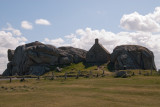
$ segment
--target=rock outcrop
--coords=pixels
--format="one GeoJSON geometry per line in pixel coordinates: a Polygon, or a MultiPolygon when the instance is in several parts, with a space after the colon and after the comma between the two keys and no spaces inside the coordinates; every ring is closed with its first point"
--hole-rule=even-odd
{"type": "Polygon", "coordinates": [[[14,50],[16,51],[10,50],[8,50],[8,58],[9,62],[6,69],[3,74],[5,76],[18,74],[19,75],[41,75],[48,71],[49,71],[50,66],[52,66],[62,64],[78,63],[79,62],[85,61],[85,59],[87,51],[81,49],[70,47],[63,47],[57,48],[54,46],[41,43],[37,41],[35,42],[34,42],[20,46],[19,46],[14,50]]]}
{"type": "Polygon", "coordinates": [[[59,47],[58,49],[62,50],[68,53],[69,55],[70,53],[73,57],[71,58],[74,58],[69,60],[73,60],[74,63],[83,62],[85,60],[86,56],[86,51],[85,51],[81,49],[70,47],[59,47]]]}
{"type": "Polygon", "coordinates": [[[110,54],[102,45],[98,43],[98,39],[96,39],[95,43],[89,51],[88,53],[84,50],[76,48],[70,47],[61,47],[57,48],[54,46],[45,44],[38,42],[38,41],[19,46],[14,50],[8,50],[8,59],[9,63],[7,65],[7,69],[3,72],[2,76],[17,75],[41,75],[49,71],[52,66],[64,65],[72,63],[76,63],[85,61],[91,63],[89,62],[98,63],[102,62],[105,63],[110,62],[110,66],[111,64],[115,70],[132,69],[151,69],[156,70],[156,67],[154,61],[154,57],[153,52],[146,48],[141,46],[135,45],[124,45],[118,46],[114,49],[112,54],[110,56],[110,54]]]}
{"type": "Polygon", "coordinates": [[[154,61],[154,57],[153,52],[146,48],[141,46],[135,45],[120,45],[122,46],[118,46],[114,49],[112,54],[111,55],[111,64],[112,62],[115,70],[132,69],[142,69],[146,70],[147,69],[151,69],[156,70],[156,67],[154,61]]]}
{"type": "Polygon", "coordinates": [[[14,50],[8,49],[8,61],[12,61],[14,54],[14,50]]]}

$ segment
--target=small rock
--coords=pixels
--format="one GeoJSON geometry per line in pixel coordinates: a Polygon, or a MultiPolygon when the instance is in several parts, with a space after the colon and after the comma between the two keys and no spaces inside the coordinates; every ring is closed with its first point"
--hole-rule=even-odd
{"type": "Polygon", "coordinates": [[[59,72],[63,71],[62,70],[62,68],[58,67],[56,67],[56,71],[59,72]]]}
{"type": "Polygon", "coordinates": [[[119,71],[115,72],[115,77],[120,77],[125,78],[129,77],[129,76],[126,71],[119,71]]]}

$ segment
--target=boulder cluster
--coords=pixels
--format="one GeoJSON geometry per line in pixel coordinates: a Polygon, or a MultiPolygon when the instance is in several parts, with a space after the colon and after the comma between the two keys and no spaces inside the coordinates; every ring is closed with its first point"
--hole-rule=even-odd
{"type": "Polygon", "coordinates": [[[7,68],[3,73],[2,75],[6,76],[11,75],[41,75],[50,70],[50,66],[65,64],[76,63],[85,61],[85,59],[87,51],[81,49],[70,47],[61,47],[57,48],[54,46],[41,43],[37,41],[35,42],[34,42],[20,46],[19,46],[14,50],[8,50],[8,59],[9,63],[7,64],[7,68]]]}
{"type": "MultiPolygon", "coordinates": [[[[86,58],[87,52],[86,50],[70,47],[61,47],[57,48],[54,46],[41,43],[37,41],[35,42],[34,42],[19,46],[14,50],[8,50],[8,59],[9,63],[7,64],[7,68],[3,73],[2,75],[6,76],[15,75],[41,75],[49,71],[51,66],[56,66],[69,64],[71,63],[86,62],[86,58]]],[[[132,69],[151,69],[156,70],[156,66],[155,65],[153,52],[146,48],[141,46],[133,45],[120,45],[122,46],[118,46],[112,51],[114,52],[108,56],[110,56],[109,61],[112,65],[112,66],[115,70],[132,69]]]]}

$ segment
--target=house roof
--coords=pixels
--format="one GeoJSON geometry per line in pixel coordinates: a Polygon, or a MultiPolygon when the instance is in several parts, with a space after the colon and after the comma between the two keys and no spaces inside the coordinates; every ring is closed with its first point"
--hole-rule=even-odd
{"type": "Polygon", "coordinates": [[[98,46],[102,48],[106,53],[110,54],[109,51],[108,51],[104,48],[102,44],[100,44],[98,39],[96,37],[95,42],[95,44],[91,47],[89,51],[90,51],[96,46],[98,46]]]}

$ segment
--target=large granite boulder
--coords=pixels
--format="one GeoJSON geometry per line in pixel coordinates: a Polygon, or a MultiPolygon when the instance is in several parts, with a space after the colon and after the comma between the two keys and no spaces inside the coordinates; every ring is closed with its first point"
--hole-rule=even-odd
{"type": "Polygon", "coordinates": [[[148,69],[152,69],[156,70],[156,67],[154,61],[154,57],[153,52],[146,48],[141,46],[135,45],[120,45],[122,46],[118,46],[114,49],[112,54],[111,55],[111,64],[112,62],[115,70],[132,69],[144,69],[144,70],[148,69]]]}
{"type": "Polygon", "coordinates": [[[13,75],[17,74],[20,75],[41,75],[48,71],[49,71],[49,66],[53,66],[61,64],[68,64],[76,62],[78,63],[79,62],[85,61],[85,58],[87,51],[84,50],[71,47],[65,47],[57,48],[54,46],[41,43],[37,41],[31,43],[19,46],[14,50],[16,51],[10,50],[8,50],[8,58],[9,62],[7,66],[7,68],[3,73],[4,76],[13,75]]]}
{"type": "Polygon", "coordinates": [[[59,47],[58,49],[62,50],[66,52],[71,55],[73,56],[70,56],[74,59],[72,59],[74,63],[76,63],[81,62],[85,60],[87,51],[85,51],[81,49],[70,47],[59,47]]]}

